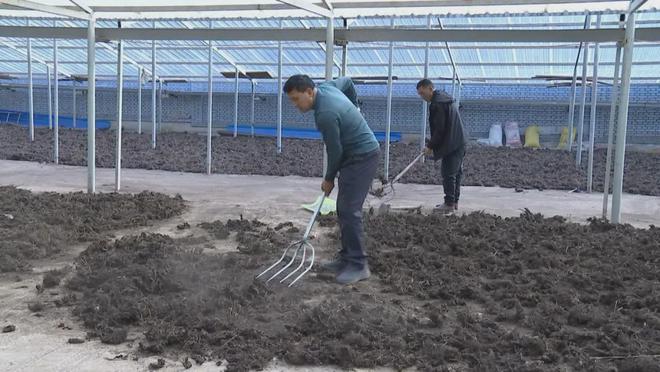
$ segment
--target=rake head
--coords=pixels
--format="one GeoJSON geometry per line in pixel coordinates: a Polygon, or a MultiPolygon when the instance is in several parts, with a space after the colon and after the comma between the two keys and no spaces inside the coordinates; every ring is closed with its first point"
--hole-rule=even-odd
{"type": "Polygon", "coordinates": [[[379,199],[382,199],[386,197],[392,197],[395,193],[394,185],[391,183],[385,183],[380,187],[376,188],[369,191],[369,193],[379,199]]]}
{"type": "Polygon", "coordinates": [[[265,281],[267,283],[274,279],[280,279],[279,282],[283,283],[290,278],[294,279],[287,285],[290,287],[303,277],[306,273],[310,271],[314,263],[315,257],[315,251],[313,246],[305,238],[288,246],[284,251],[280,259],[258,275],[256,278],[260,278],[272,270],[279,269],[265,281]]]}

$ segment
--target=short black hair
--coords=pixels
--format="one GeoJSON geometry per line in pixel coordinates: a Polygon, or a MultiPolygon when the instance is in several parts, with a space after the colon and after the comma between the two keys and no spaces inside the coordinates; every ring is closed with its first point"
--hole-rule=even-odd
{"type": "Polygon", "coordinates": [[[416,89],[418,89],[422,87],[429,87],[433,88],[434,86],[432,81],[426,78],[421,80],[417,83],[416,89]]]}
{"type": "Polygon", "coordinates": [[[302,74],[298,74],[290,77],[283,86],[283,90],[285,93],[289,93],[295,90],[299,92],[303,92],[308,89],[312,89],[315,87],[315,83],[313,81],[309,76],[302,74]]]}

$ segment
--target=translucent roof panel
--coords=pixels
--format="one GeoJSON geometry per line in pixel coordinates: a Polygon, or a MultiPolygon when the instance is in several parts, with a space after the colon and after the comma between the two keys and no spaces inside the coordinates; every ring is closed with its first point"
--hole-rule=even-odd
{"type": "MultiPolygon", "coordinates": [[[[580,44],[568,42],[538,43],[483,43],[467,42],[446,43],[428,42],[429,77],[451,79],[453,72],[452,56],[459,79],[466,81],[528,81],[536,75],[572,75],[580,44]]],[[[500,15],[472,14],[397,17],[394,23],[396,28],[426,28],[430,18],[432,28],[459,29],[583,29],[586,15],[569,13],[555,14],[529,14],[500,15]]],[[[213,57],[214,73],[218,79],[227,79],[221,74],[238,70],[242,72],[267,72],[276,78],[280,43],[271,41],[251,41],[227,40],[213,42],[213,57]]],[[[157,76],[162,79],[183,77],[192,80],[207,79],[209,47],[208,41],[156,41],[157,76]]],[[[320,18],[289,18],[207,19],[130,20],[122,22],[122,27],[139,28],[169,28],[193,29],[210,27],[219,28],[291,28],[299,29],[325,27],[327,20],[320,18]]],[[[347,74],[359,78],[387,77],[390,42],[350,42],[347,47],[347,74]]],[[[325,74],[325,43],[292,41],[282,41],[283,75],[287,77],[293,74],[304,73],[321,79],[325,74]]],[[[393,74],[401,80],[416,80],[423,76],[427,43],[393,42],[393,74]]],[[[27,73],[27,38],[5,37],[0,39],[0,72],[21,76],[27,73]]],[[[86,40],[58,40],[58,55],[60,72],[66,75],[86,75],[87,45],[86,40]]],[[[635,44],[633,79],[660,80],[660,43],[640,43],[635,44]]],[[[125,75],[135,77],[140,66],[148,76],[152,74],[152,41],[124,41],[125,75]]],[[[112,80],[116,72],[117,42],[97,43],[96,52],[97,74],[100,78],[112,80]]],[[[53,39],[31,39],[35,74],[45,73],[45,65],[53,66],[53,39]]],[[[611,79],[616,49],[615,43],[601,43],[599,56],[601,79],[611,79]]],[[[349,28],[364,27],[389,28],[392,22],[390,17],[361,17],[345,20],[349,28]]],[[[85,27],[85,21],[41,18],[29,20],[31,26],[85,27]]],[[[660,11],[643,11],[638,14],[638,28],[660,27],[660,11]]],[[[604,13],[601,17],[601,28],[618,28],[618,14],[604,13]]],[[[334,49],[334,74],[340,74],[344,50],[337,44],[334,49]]],[[[26,19],[0,17],[0,26],[26,26],[26,19]]],[[[118,27],[115,20],[99,20],[98,27],[118,27]]],[[[591,43],[589,73],[593,70],[593,45],[591,43]]],[[[339,29],[344,27],[344,19],[337,18],[334,25],[339,29]]],[[[591,20],[594,27],[596,17],[592,15],[591,20]]]]}

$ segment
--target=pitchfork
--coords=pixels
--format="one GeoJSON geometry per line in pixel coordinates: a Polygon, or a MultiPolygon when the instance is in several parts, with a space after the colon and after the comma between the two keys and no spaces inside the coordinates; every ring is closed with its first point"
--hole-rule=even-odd
{"type": "Polygon", "coordinates": [[[297,259],[300,259],[300,263],[279,282],[282,283],[293,276],[305,266],[309,250],[309,262],[307,266],[287,287],[290,287],[310,271],[314,263],[315,257],[315,252],[314,248],[308,241],[309,235],[316,219],[322,207],[327,195],[324,193],[320,199],[320,202],[308,224],[302,240],[293,243],[286,248],[279,260],[258,275],[256,278],[260,278],[265,274],[278,266],[290,257],[291,259],[265,282],[269,282],[280,275],[284,275],[288,268],[292,266],[297,259]],[[295,247],[291,257],[286,255],[295,247]]]}

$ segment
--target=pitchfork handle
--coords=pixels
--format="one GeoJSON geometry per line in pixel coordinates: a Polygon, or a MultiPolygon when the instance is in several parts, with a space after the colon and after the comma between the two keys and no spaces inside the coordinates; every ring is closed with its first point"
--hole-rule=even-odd
{"type": "Polygon", "coordinates": [[[310,220],[308,224],[305,232],[303,237],[303,241],[307,240],[315,221],[320,211],[327,196],[325,193],[323,193],[320,202],[318,206],[315,210],[313,215],[310,220]]]}

